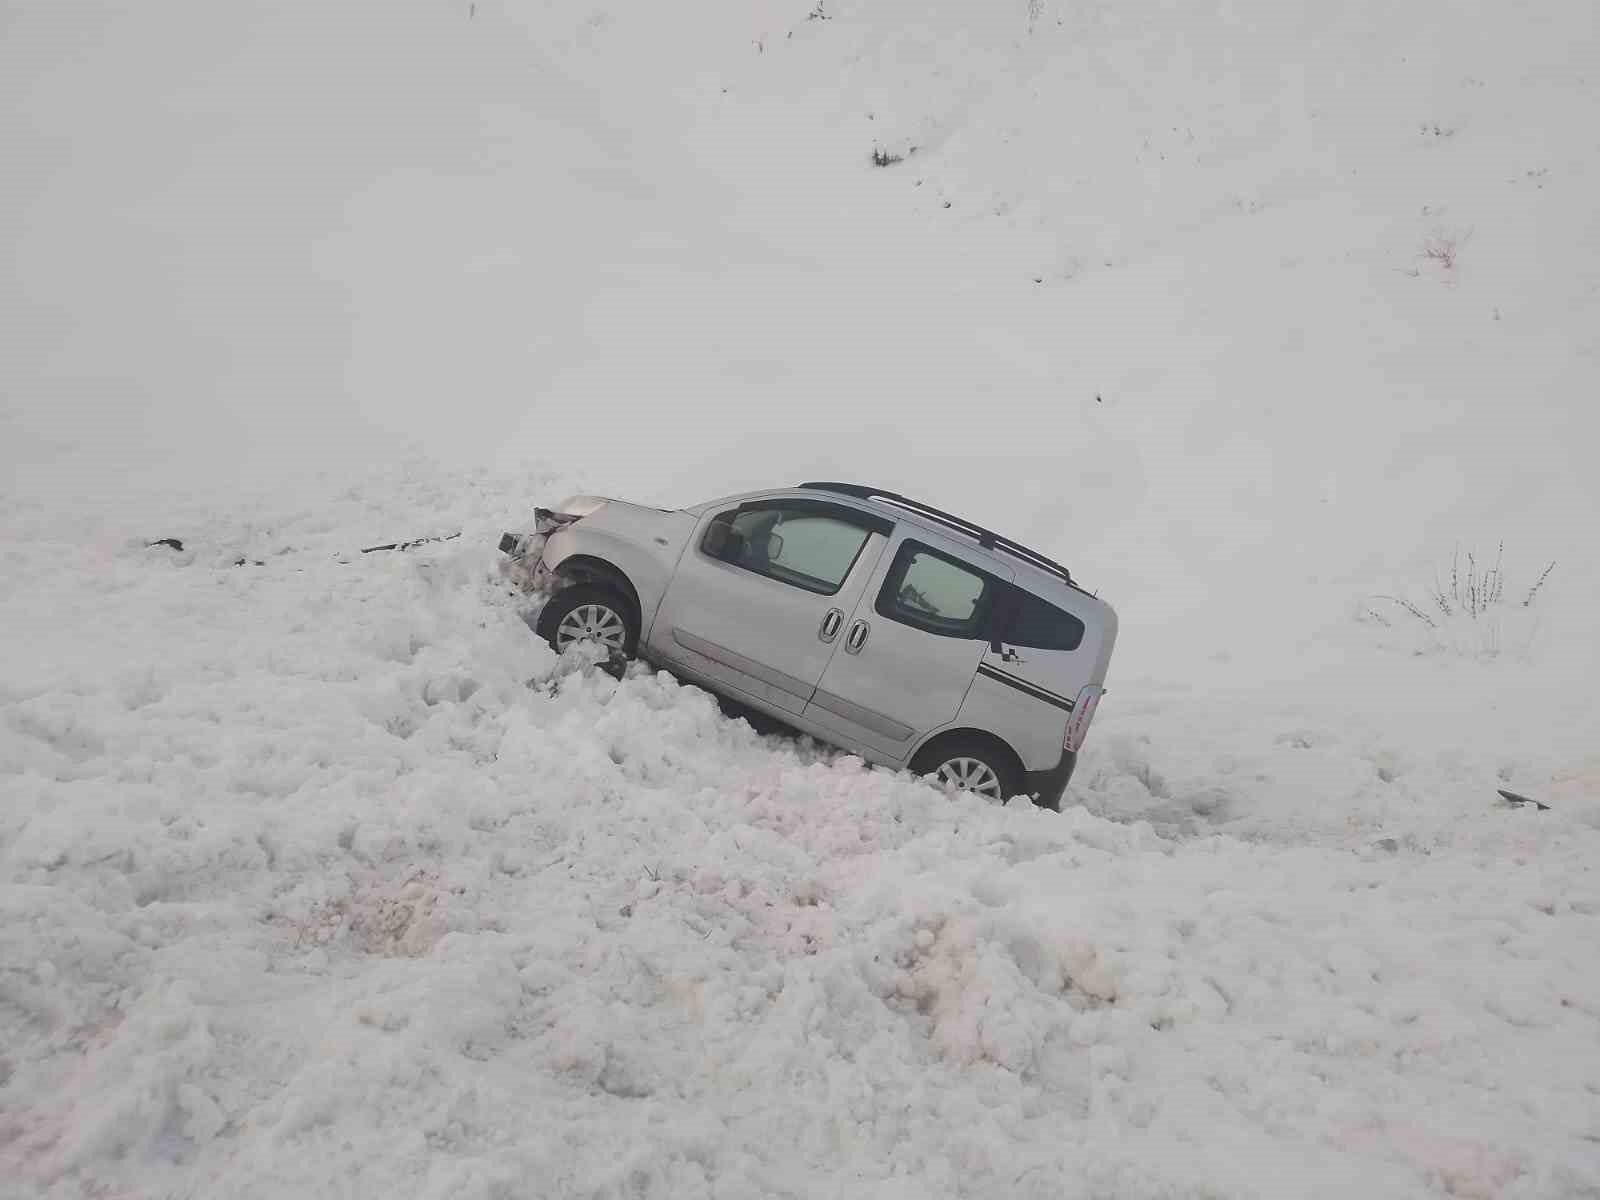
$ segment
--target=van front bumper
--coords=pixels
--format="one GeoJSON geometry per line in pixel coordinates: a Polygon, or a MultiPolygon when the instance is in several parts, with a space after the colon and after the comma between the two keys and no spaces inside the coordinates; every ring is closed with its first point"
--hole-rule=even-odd
{"type": "Polygon", "coordinates": [[[1076,766],[1077,755],[1075,751],[1063,750],[1061,759],[1056,766],[1042,771],[1025,773],[1023,787],[1025,793],[1031,795],[1036,805],[1059,812],[1061,800],[1076,766]]]}

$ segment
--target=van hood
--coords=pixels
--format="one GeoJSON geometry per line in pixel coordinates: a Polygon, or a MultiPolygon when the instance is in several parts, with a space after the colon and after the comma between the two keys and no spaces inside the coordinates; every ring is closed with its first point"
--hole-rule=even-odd
{"type": "Polygon", "coordinates": [[[586,494],[571,496],[563,500],[552,511],[556,513],[581,518],[589,515],[605,505],[612,502],[612,498],[586,494]]]}

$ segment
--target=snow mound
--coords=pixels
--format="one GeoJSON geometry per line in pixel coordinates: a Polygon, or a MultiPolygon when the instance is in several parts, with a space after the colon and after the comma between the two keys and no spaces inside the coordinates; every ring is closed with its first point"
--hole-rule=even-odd
{"type": "MultiPolygon", "coordinates": [[[[0,611],[7,682],[0,700],[0,1164],[18,1196],[159,1195],[201,1186],[241,1196],[382,1194],[429,1196],[1114,1195],[1576,1195],[1600,1185],[1590,1101],[1600,1070],[1592,829],[1560,811],[1450,809],[1451,836],[1364,838],[1256,809],[1184,825],[950,799],[916,780],[727,718],[709,695],[640,666],[619,681],[551,655],[493,572],[493,531],[515,519],[520,489],[507,480],[410,468],[300,508],[127,512],[80,537],[81,516],[11,509],[13,572],[0,611]],[[452,531],[465,536],[394,555],[344,552],[377,534],[452,531]],[[134,525],[185,533],[185,552],[145,545],[134,525]]],[[[1204,809],[1124,719],[1107,723],[1077,795],[1093,806],[1132,786],[1204,809]]],[[[1289,786],[1286,760],[1327,742],[1313,723],[1250,768],[1289,786]]],[[[1592,763],[1561,784],[1592,795],[1592,763]]],[[[1221,742],[1244,763],[1255,733],[1221,742]]]]}

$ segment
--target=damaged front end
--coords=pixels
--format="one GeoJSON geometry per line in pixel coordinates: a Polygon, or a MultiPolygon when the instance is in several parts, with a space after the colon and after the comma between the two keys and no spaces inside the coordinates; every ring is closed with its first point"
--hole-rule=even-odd
{"type": "Polygon", "coordinates": [[[543,551],[551,535],[591,514],[607,502],[607,498],[591,496],[575,496],[563,501],[559,509],[535,508],[533,530],[522,534],[503,533],[497,547],[508,557],[501,565],[501,574],[518,589],[527,593],[550,593],[557,589],[555,578],[543,561],[543,551]]]}

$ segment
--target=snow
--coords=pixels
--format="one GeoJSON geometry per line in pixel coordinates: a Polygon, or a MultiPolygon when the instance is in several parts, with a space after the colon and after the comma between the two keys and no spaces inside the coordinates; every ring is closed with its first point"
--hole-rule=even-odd
{"type": "Polygon", "coordinates": [[[621,682],[556,657],[527,633],[525,600],[496,579],[492,533],[517,515],[517,482],[414,462],[302,507],[123,515],[14,511],[4,615],[4,938],[6,1155],[21,1196],[226,1190],[230,1195],[672,1195],[899,1194],[1116,1195],[1577,1195],[1594,1186],[1596,1046],[1593,779],[1551,812],[1499,809],[1470,755],[1411,763],[1358,719],[1240,720],[1244,702],[1209,715],[1151,684],[1121,713],[1103,712],[1066,813],[989,807],[726,718],[708,695],[641,667],[621,682]],[[462,527],[463,538],[396,554],[350,554],[350,533],[462,527]],[[1236,782],[1218,806],[1188,777],[1182,724],[1232,757],[1206,779],[1236,782]],[[135,528],[187,532],[183,553],[143,545],[135,528]]]}
{"type": "Polygon", "coordinates": [[[0,1196],[1392,1196],[1573,1197],[1600,1194],[1600,724],[1596,554],[1597,50],[1589,5],[1172,5],[857,3],[670,6],[199,4],[12,7],[0,45],[0,136],[21,177],[0,198],[11,256],[0,434],[0,1196]],[[640,666],[619,682],[539,644],[492,548],[542,505],[581,490],[677,504],[798,478],[865,478],[967,513],[1067,562],[1120,611],[1118,655],[1063,814],[959,798],[725,714],[707,694],[640,666]],[[1488,559],[1504,539],[1507,604],[1425,625],[1381,595],[1421,605],[1458,545],[1488,559]],[[361,547],[460,533],[398,554],[361,547]],[[1500,787],[1551,806],[1509,807],[1500,787]]]}

